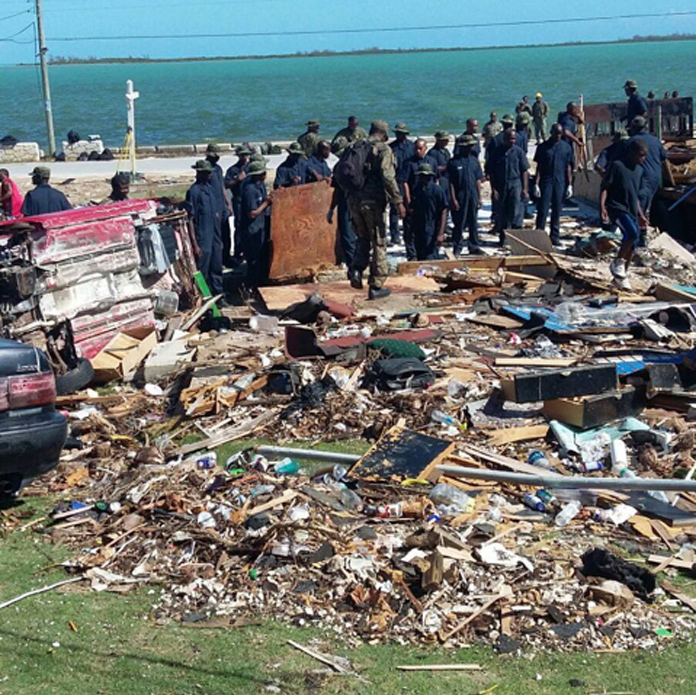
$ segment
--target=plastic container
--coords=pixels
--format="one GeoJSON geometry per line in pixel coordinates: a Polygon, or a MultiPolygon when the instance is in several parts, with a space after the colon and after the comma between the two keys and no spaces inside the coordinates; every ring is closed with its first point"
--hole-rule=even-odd
{"type": "Polygon", "coordinates": [[[546,505],[544,503],[538,496],[531,493],[526,493],[523,498],[523,503],[529,508],[535,511],[542,512],[542,513],[547,511],[546,505]]]}
{"type": "Polygon", "coordinates": [[[177,313],[179,306],[179,296],[177,293],[170,290],[159,290],[155,299],[154,306],[154,310],[155,314],[163,316],[170,316],[177,313]]]}
{"type": "Polygon", "coordinates": [[[272,333],[279,329],[279,320],[277,317],[264,315],[258,315],[250,318],[249,323],[250,329],[255,332],[261,332],[272,333]]]}
{"type": "Polygon", "coordinates": [[[528,458],[528,463],[535,466],[548,470],[554,470],[553,465],[549,461],[546,456],[542,451],[536,450],[529,453],[528,458]]]}
{"type": "Polygon", "coordinates": [[[436,506],[455,507],[462,512],[466,511],[471,502],[471,497],[454,486],[444,483],[436,484],[430,493],[429,498],[436,506]]]}
{"type": "Polygon", "coordinates": [[[582,508],[580,502],[573,500],[564,506],[562,510],[557,515],[555,519],[555,525],[560,528],[566,527],[578,514],[582,508]]]}
{"type": "Polygon", "coordinates": [[[610,451],[612,463],[612,472],[619,477],[623,477],[622,472],[628,469],[629,465],[627,449],[625,442],[621,439],[614,439],[610,445],[610,451]]]}
{"type": "Polygon", "coordinates": [[[536,492],[536,496],[548,507],[555,505],[558,501],[556,497],[550,492],[544,489],[541,489],[536,492]]]}

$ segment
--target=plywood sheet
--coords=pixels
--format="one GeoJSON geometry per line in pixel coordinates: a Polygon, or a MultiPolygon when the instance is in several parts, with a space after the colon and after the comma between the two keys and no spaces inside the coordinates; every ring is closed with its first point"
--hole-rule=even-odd
{"type": "Polygon", "coordinates": [[[326,218],[331,203],[332,191],[327,181],[289,188],[274,190],[271,217],[271,234],[269,278],[273,281],[288,280],[310,276],[323,267],[336,265],[338,261],[337,254],[338,242],[336,224],[329,224],[326,218]]]}

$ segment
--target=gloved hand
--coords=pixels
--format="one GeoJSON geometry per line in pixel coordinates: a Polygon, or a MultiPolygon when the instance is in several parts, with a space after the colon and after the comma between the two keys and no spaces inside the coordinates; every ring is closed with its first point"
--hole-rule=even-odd
{"type": "Polygon", "coordinates": [[[573,186],[571,185],[570,184],[567,188],[565,197],[568,199],[573,197],[573,186]]]}
{"type": "Polygon", "coordinates": [[[541,190],[538,184],[539,183],[535,183],[533,193],[534,193],[534,197],[538,199],[541,198],[541,190]]]}

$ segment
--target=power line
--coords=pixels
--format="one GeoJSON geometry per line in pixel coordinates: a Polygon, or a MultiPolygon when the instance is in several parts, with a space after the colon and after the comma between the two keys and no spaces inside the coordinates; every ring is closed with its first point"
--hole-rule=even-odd
{"type": "Polygon", "coordinates": [[[12,41],[15,37],[20,35],[25,32],[29,29],[33,27],[34,22],[32,22],[26,26],[22,29],[6,37],[0,38],[0,42],[23,43],[31,43],[34,41],[12,41]]]}
{"type": "Polygon", "coordinates": [[[303,30],[268,32],[241,32],[210,34],[166,35],[162,34],[154,35],[137,35],[62,37],[52,37],[48,40],[56,42],[106,41],[119,40],[161,40],[217,38],[267,37],[286,36],[337,35],[375,33],[389,33],[480,28],[492,28],[537,25],[547,25],[571,23],[583,23],[629,19],[637,19],[692,16],[696,15],[696,11],[682,11],[678,12],[634,14],[607,16],[516,21],[492,23],[473,23],[450,25],[347,29],[303,30]]]}
{"type": "Polygon", "coordinates": [[[4,21],[7,20],[32,12],[32,8],[30,8],[13,14],[2,17],[0,17],[0,21],[4,21]]]}
{"type": "MultiPolygon", "coordinates": [[[[144,10],[155,9],[169,9],[179,7],[185,7],[190,9],[199,8],[205,8],[213,6],[223,6],[230,7],[230,1],[226,2],[204,2],[197,4],[192,2],[186,3],[179,3],[148,5],[116,5],[108,7],[80,6],[60,7],[50,7],[44,10],[44,13],[56,13],[72,11],[87,12],[121,11],[128,9],[144,10]]],[[[249,6],[270,3],[284,2],[287,0],[251,0],[243,2],[234,2],[233,7],[241,5],[249,6]]]]}

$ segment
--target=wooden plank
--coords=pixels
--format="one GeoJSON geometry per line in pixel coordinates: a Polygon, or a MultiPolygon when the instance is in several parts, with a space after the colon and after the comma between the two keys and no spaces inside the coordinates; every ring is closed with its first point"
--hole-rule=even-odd
{"type": "Polygon", "coordinates": [[[673,557],[652,554],[647,557],[647,562],[651,564],[664,565],[663,568],[669,567],[686,570],[691,570],[694,563],[673,557]]]}
{"type": "Polygon", "coordinates": [[[516,442],[533,440],[543,438],[548,434],[549,429],[548,425],[538,425],[534,426],[530,426],[501,429],[497,430],[490,435],[489,443],[497,446],[501,446],[516,442]]]}
{"type": "Polygon", "coordinates": [[[661,588],[695,612],[696,612],[696,599],[693,598],[681,591],[668,580],[664,580],[661,585],[661,588]]]}
{"type": "Polygon", "coordinates": [[[286,490],[282,495],[276,498],[248,510],[247,516],[251,517],[287,503],[292,501],[298,496],[298,492],[294,490],[286,490]]]}
{"type": "Polygon", "coordinates": [[[577,362],[577,358],[557,358],[515,357],[500,357],[495,360],[496,366],[505,367],[539,367],[562,368],[574,366],[577,362]]]}
{"type": "MultiPolygon", "coordinates": [[[[471,445],[465,445],[459,448],[465,453],[474,458],[487,462],[514,472],[547,477],[562,477],[558,473],[548,470],[504,456],[487,451],[471,445]]],[[[467,463],[460,464],[456,461],[456,457],[449,456],[449,460],[455,465],[467,465],[467,463]]]]}
{"type": "Polygon", "coordinates": [[[491,598],[473,613],[447,633],[439,635],[442,642],[446,642],[461,631],[468,625],[475,620],[492,606],[500,600],[511,595],[512,592],[508,586],[504,586],[502,591],[497,595],[491,598]]]}
{"type": "Polygon", "coordinates": [[[269,280],[276,281],[311,277],[320,269],[337,265],[338,261],[337,251],[339,247],[336,223],[328,223],[327,214],[331,204],[332,192],[329,182],[320,182],[288,188],[281,188],[273,191],[273,204],[271,208],[271,227],[273,231],[270,244],[269,280]]]}

